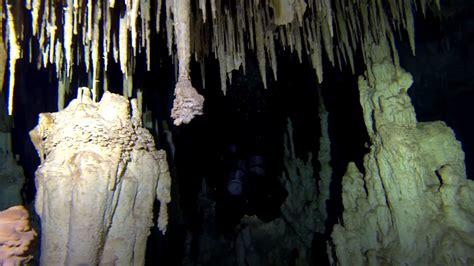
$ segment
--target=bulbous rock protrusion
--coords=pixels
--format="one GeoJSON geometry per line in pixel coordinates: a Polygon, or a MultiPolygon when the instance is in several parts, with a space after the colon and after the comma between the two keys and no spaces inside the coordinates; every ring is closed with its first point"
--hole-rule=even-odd
{"type": "Polygon", "coordinates": [[[191,81],[186,79],[180,81],[176,84],[175,93],[175,97],[172,111],[171,115],[174,120],[174,124],[178,126],[182,124],[182,123],[186,124],[190,122],[196,115],[202,115],[203,111],[204,97],[197,92],[195,88],[192,87],[191,81]]]}

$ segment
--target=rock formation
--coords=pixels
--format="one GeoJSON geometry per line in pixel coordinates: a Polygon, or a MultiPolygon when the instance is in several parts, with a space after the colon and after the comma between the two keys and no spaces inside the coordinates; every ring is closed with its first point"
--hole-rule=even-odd
{"type": "MultiPolygon", "coordinates": [[[[320,114],[322,130],[321,145],[325,147],[320,153],[322,169],[319,182],[317,182],[312,163],[312,153],[305,161],[296,157],[293,142],[293,130],[290,120],[288,124],[288,132],[285,136],[285,169],[280,178],[289,194],[281,207],[282,217],[266,223],[255,216],[245,216],[241,219],[240,224],[236,229],[234,237],[230,239],[216,233],[215,224],[214,204],[206,196],[206,185],[200,195],[201,209],[206,223],[199,241],[199,252],[198,263],[204,265],[266,265],[311,265],[311,250],[314,233],[324,233],[325,229],[326,211],[326,201],[329,195],[329,181],[331,169],[329,165],[329,143],[327,131],[327,112],[321,101],[320,114]]],[[[185,265],[191,265],[189,255],[185,265]]]]}
{"type": "Polygon", "coordinates": [[[322,170],[319,182],[317,182],[312,163],[312,154],[309,154],[307,161],[296,158],[293,143],[293,132],[290,120],[288,124],[288,133],[285,137],[285,171],[280,179],[289,194],[281,207],[282,217],[265,224],[255,216],[245,217],[241,220],[241,228],[236,243],[236,251],[239,265],[296,265],[311,265],[311,250],[314,233],[324,233],[325,229],[326,209],[326,201],[329,195],[329,181],[331,169],[328,163],[329,159],[329,142],[327,138],[327,113],[321,101],[320,110],[320,116],[322,128],[322,136],[319,143],[327,150],[322,149],[320,155],[322,170]]]}
{"type": "Polygon", "coordinates": [[[10,266],[24,265],[32,259],[32,257],[29,253],[30,246],[35,238],[37,233],[29,226],[28,215],[28,211],[22,206],[16,206],[0,212],[0,265],[10,266]]]}
{"type": "Polygon", "coordinates": [[[336,261],[342,265],[473,265],[474,259],[474,183],[466,178],[463,151],[452,130],[441,121],[418,123],[407,92],[412,83],[412,76],[399,67],[394,65],[387,55],[389,52],[385,45],[372,45],[370,59],[365,77],[359,77],[360,102],[363,108],[365,122],[371,141],[370,151],[364,158],[364,174],[351,162],[343,179],[343,198],[344,210],[342,221],[334,227],[332,234],[336,261]]]}
{"type": "Polygon", "coordinates": [[[41,255],[40,264],[45,265],[96,265],[100,264],[121,265],[143,265],[147,239],[153,216],[152,210],[154,199],[159,198],[161,205],[158,226],[164,233],[166,229],[167,217],[167,204],[170,200],[170,180],[165,151],[156,151],[153,138],[147,130],[142,127],[141,116],[135,99],[130,103],[124,97],[106,92],[98,104],[92,101],[89,89],[81,87],[77,96],[64,110],[56,113],[40,113],[38,126],[30,132],[31,139],[43,161],[36,172],[37,193],[35,207],[41,219],[41,255]]]}
{"type": "MultiPolygon", "coordinates": [[[[365,47],[368,36],[377,36],[384,40],[394,41],[395,33],[406,34],[414,53],[414,10],[439,9],[439,0],[372,1],[322,0],[273,0],[269,1],[251,0],[226,1],[222,0],[169,0],[85,1],[71,0],[59,1],[35,0],[21,1],[5,0],[5,16],[9,31],[5,33],[9,56],[9,114],[13,113],[13,97],[15,81],[15,65],[18,59],[28,54],[30,61],[34,60],[40,68],[55,64],[56,75],[61,85],[73,80],[73,72],[80,72],[90,76],[89,86],[93,89],[93,99],[97,100],[100,87],[107,89],[108,65],[114,63],[119,64],[126,85],[130,83],[139,61],[137,55],[143,52],[146,59],[146,68],[150,71],[152,63],[152,51],[156,47],[157,34],[161,31],[165,36],[169,55],[178,57],[179,63],[179,73],[173,115],[176,124],[184,123],[202,112],[203,99],[191,85],[188,74],[191,56],[200,63],[202,83],[205,84],[205,60],[215,58],[219,63],[219,75],[222,92],[226,92],[227,83],[232,82],[232,72],[241,68],[246,69],[246,56],[255,53],[264,87],[271,78],[266,69],[271,69],[274,81],[278,79],[277,52],[279,48],[295,51],[301,63],[304,57],[309,61],[320,83],[323,79],[323,59],[326,55],[332,66],[350,65],[354,73],[357,50],[365,47]]],[[[394,58],[398,52],[393,45],[394,58]]],[[[60,98],[64,98],[64,92],[60,91],[60,98]]]]}
{"type": "Polygon", "coordinates": [[[5,111],[3,94],[0,93],[0,210],[3,210],[13,206],[23,204],[23,200],[21,194],[21,190],[24,184],[25,179],[22,167],[18,165],[12,150],[11,130],[10,126],[11,122],[5,111]]]}
{"type": "MultiPolygon", "coordinates": [[[[21,196],[21,190],[24,184],[25,179],[23,173],[23,169],[18,165],[13,156],[12,152],[7,152],[2,149],[0,143],[0,210],[3,210],[9,207],[17,205],[24,203],[21,196]]],[[[0,142],[4,138],[8,138],[11,133],[4,133],[0,132],[0,142]]]]}

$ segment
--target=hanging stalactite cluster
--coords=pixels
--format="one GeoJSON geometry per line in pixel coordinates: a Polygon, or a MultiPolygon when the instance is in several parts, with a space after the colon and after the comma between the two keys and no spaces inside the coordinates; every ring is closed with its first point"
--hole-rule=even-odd
{"type": "MultiPolygon", "coordinates": [[[[261,76],[265,88],[267,83],[267,65],[272,70],[273,78],[277,81],[277,49],[289,49],[296,52],[301,62],[305,55],[312,64],[319,81],[323,81],[323,53],[332,65],[340,68],[348,63],[354,72],[354,55],[358,47],[362,47],[363,59],[367,60],[368,50],[364,48],[369,39],[377,40],[386,39],[392,47],[392,57],[397,64],[397,53],[394,34],[406,32],[414,53],[414,26],[413,11],[420,9],[424,14],[429,6],[439,7],[439,0],[271,0],[267,1],[253,0],[197,0],[105,0],[101,1],[85,0],[28,0],[22,1],[6,0],[6,22],[10,75],[9,90],[10,100],[9,113],[12,114],[15,63],[24,53],[25,47],[29,47],[29,56],[36,56],[40,66],[55,65],[57,76],[60,80],[59,95],[64,95],[76,65],[84,64],[90,77],[94,100],[98,99],[99,92],[107,90],[107,72],[110,59],[119,64],[124,78],[124,94],[131,97],[133,85],[132,81],[137,53],[146,52],[147,69],[151,68],[151,50],[157,44],[151,43],[151,35],[166,31],[168,51],[171,56],[178,56],[180,81],[189,81],[189,63],[191,55],[201,64],[201,70],[204,74],[204,59],[212,55],[219,60],[221,85],[224,94],[233,71],[242,67],[245,71],[245,55],[250,51],[254,51],[257,57],[261,76]],[[185,27],[186,34],[179,34],[179,27],[185,27]],[[26,25],[21,21],[31,21],[31,25],[26,25]],[[29,32],[34,36],[24,36],[29,32]],[[28,32],[25,27],[32,27],[28,32]],[[23,18],[29,16],[29,20],[23,18]]],[[[201,114],[202,100],[194,89],[186,94],[193,96],[191,103],[194,114],[201,114]]]]}

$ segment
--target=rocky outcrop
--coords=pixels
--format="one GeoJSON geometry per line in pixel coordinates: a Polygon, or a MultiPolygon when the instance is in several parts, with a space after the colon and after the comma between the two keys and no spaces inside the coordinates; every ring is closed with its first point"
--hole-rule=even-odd
{"type": "Polygon", "coordinates": [[[36,232],[29,226],[28,211],[22,206],[16,206],[0,212],[0,265],[10,265],[14,266],[19,265],[25,265],[33,258],[29,253],[31,245],[36,237],[36,232]]]}
{"type": "Polygon", "coordinates": [[[452,130],[442,122],[418,123],[407,92],[412,83],[411,75],[393,64],[388,55],[388,50],[382,46],[372,45],[370,62],[365,77],[359,77],[360,99],[364,114],[365,122],[371,141],[370,151],[364,158],[364,174],[351,162],[343,179],[343,198],[344,210],[342,222],[334,227],[332,238],[337,262],[341,265],[473,265],[474,259],[474,183],[466,178],[464,163],[464,153],[452,130]]]}
{"type": "Polygon", "coordinates": [[[241,227],[235,243],[238,265],[311,265],[312,261],[311,251],[313,238],[316,233],[325,233],[325,221],[327,217],[326,208],[326,203],[329,193],[329,181],[331,169],[329,165],[329,143],[327,128],[327,112],[322,104],[320,110],[322,134],[320,141],[321,149],[319,156],[321,165],[320,180],[317,182],[312,163],[312,153],[309,154],[307,162],[296,157],[293,142],[293,132],[290,120],[288,124],[288,133],[285,137],[285,171],[280,179],[289,194],[281,207],[282,217],[268,223],[263,222],[254,216],[244,217],[241,221],[241,227]]]}
{"type": "Polygon", "coordinates": [[[0,95],[0,210],[3,210],[13,206],[23,204],[23,198],[22,200],[21,190],[24,184],[25,179],[22,167],[19,166],[12,151],[12,144],[10,128],[10,120],[6,115],[3,102],[4,98],[3,95],[0,95]]]}
{"type": "MultiPolygon", "coordinates": [[[[18,165],[11,152],[5,152],[0,146],[0,210],[3,210],[12,206],[19,205],[23,204],[23,200],[21,194],[21,190],[24,184],[25,180],[22,167],[18,165]]],[[[0,132],[0,142],[2,138],[10,138],[10,133],[4,133],[0,132]]]]}
{"type": "Polygon", "coordinates": [[[153,215],[152,211],[154,199],[159,198],[161,205],[158,226],[164,233],[166,229],[167,217],[166,205],[170,200],[170,179],[165,152],[156,150],[153,138],[147,130],[142,127],[141,116],[135,99],[130,103],[125,97],[106,92],[99,103],[92,101],[89,89],[81,88],[76,98],[61,112],[40,114],[38,126],[30,132],[31,139],[43,161],[36,172],[37,193],[35,207],[41,219],[41,255],[40,264],[45,265],[143,265],[147,238],[152,222],[153,215]]]}

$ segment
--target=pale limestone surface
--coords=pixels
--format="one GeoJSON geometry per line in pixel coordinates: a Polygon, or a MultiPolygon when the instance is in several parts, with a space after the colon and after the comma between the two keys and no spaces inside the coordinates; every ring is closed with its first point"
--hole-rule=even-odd
{"type": "Polygon", "coordinates": [[[359,78],[360,98],[366,124],[371,142],[370,151],[364,158],[365,176],[361,173],[354,163],[350,163],[343,179],[343,198],[344,210],[342,222],[334,227],[332,238],[335,248],[335,254],[340,265],[473,265],[474,261],[474,182],[466,179],[463,151],[452,130],[442,122],[418,123],[407,92],[412,83],[411,75],[393,64],[387,55],[387,50],[374,44],[366,78],[359,78]]]}
{"type": "Polygon", "coordinates": [[[66,109],[57,113],[40,113],[39,125],[29,133],[43,161],[36,172],[37,193],[35,207],[41,219],[41,265],[143,265],[149,228],[153,225],[153,203],[156,196],[161,202],[159,226],[162,231],[166,230],[167,214],[166,205],[170,200],[170,181],[165,152],[156,150],[153,138],[146,129],[142,128],[141,115],[134,99],[131,104],[125,97],[106,92],[99,103],[91,101],[90,91],[86,88],[80,88],[77,99],[73,100],[66,109]]]}

